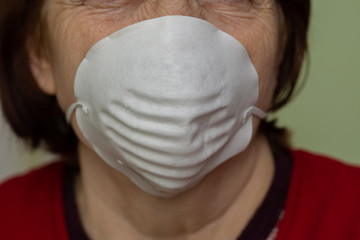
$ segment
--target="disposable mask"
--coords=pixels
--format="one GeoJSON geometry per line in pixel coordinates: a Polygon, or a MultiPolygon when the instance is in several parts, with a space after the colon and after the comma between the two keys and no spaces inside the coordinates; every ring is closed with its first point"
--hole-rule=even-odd
{"type": "Polygon", "coordinates": [[[75,108],[77,124],[81,132],[99,156],[108,164],[126,176],[141,189],[153,195],[163,197],[172,197],[193,187],[207,174],[225,161],[244,150],[248,145],[252,137],[252,114],[262,118],[267,115],[261,110],[254,107],[258,97],[258,76],[243,45],[234,38],[206,21],[196,18],[184,16],[166,16],[133,24],[114,33],[95,44],[89,51],[77,70],[74,86],[75,95],[78,100],[67,111],[68,122],[75,108]]]}

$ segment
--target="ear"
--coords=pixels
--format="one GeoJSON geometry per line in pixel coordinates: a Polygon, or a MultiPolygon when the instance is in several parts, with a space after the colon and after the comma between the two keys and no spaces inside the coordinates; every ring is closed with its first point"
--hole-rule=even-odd
{"type": "Polygon", "coordinates": [[[29,66],[33,76],[37,83],[40,89],[45,93],[49,95],[55,95],[56,91],[55,86],[55,81],[52,67],[51,63],[47,54],[46,54],[44,49],[39,50],[39,46],[36,45],[32,39],[28,39],[26,46],[28,54],[29,66]]]}

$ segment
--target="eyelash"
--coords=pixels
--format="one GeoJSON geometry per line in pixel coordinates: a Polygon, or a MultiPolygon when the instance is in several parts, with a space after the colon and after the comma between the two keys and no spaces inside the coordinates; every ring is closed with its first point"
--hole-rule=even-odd
{"type": "Polygon", "coordinates": [[[78,5],[94,5],[109,4],[116,1],[118,0],[105,0],[107,1],[101,0],[70,0],[71,3],[78,5]]]}

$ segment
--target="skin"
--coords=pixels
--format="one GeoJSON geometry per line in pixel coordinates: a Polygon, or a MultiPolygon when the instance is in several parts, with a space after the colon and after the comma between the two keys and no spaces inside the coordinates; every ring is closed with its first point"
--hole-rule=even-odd
{"type": "MultiPolygon", "coordinates": [[[[152,196],[140,190],[125,177],[110,167],[97,156],[78,130],[74,116],[71,123],[79,139],[79,159],[81,172],[76,181],[76,199],[84,228],[91,239],[134,239],[138,240],[149,239],[236,239],[241,233],[266,195],[274,175],[274,161],[266,139],[257,130],[260,119],[254,118],[254,136],[248,148],[243,152],[230,159],[210,173],[194,188],[173,198],[161,198],[152,196]]],[[[44,9],[44,20],[46,24],[46,43],[39,52],[38,47],[30,42],[28,47],[32,72],[41,89],[48,94],[56,95],[60,106],[64,112],[76,99],[73,92],[73,85],[75,73],[80,63],[93,44],[112,33],[135,22],[166,15],[185,15],[205,19],[220,29],[232,35],[244,45],[259,75],[259,99],[256,106],[268,110],[276,83],[277,69],[282,57],[282,43],[284,39],[282,29],[282,15],[274,0],[105,0],[90,0],[86,1],[68,0],[47,0],[44,9]]]]}

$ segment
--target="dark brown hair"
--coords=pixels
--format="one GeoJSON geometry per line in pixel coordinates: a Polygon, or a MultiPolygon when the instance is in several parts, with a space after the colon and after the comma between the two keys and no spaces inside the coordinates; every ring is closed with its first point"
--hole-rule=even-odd
{"type": "Polygon", "coordinates": [[[58,153],[64,156],[76,153],[77,144],[77,139],[69,125],[67,124],[54,96],[47,95],[39,89],[31,73],[28,62],[28,56],[26,46],[29,36],[35,36],[39,30],[42,14],[43,0],[0,0],[0,94],[2,106],[4,114],[13,130],[18,136],[26,141],[34,148],[39,146],[39,144],[45,144],[50,151],[54,153],[58,153]]]}
{"type": "MultiPolygon", "coordinates": [[[[282,61],[279,70],[277,78],[277,85],[273,97],[271,106],[269,111],[273,112],[281,108],[289,102],[293,96],[299,80],[299,75],[307,52],[308,46],[307,37],[310,20],[310,0],[276,0],[280,6],[283,12],[285,25],[286,42],[282,61]]],[[[263,120],[260,125],[260,129],[266,136],[273,151],[276,152],[283,148],[287,148],[289,144],[289,134],[287,130],[288,129],[276,127],[276,120],[271,121],[263,120]]]]}
{"type": "MultiPolygon", "coordinates": [[[[41,21],[41,13],[44,0],[0,0],[0,96],[4,114],[16,134],[21,138],[27,141],[32,147],[36,147],[44,143],[51,152],[57,153],[63,156],[76,154],[77,139],[72,129],[66,122],[63,114],[58,105],[55,97],[47,95],[39,89],[29,69],[26,45],[29,36],[35,36],[39,29],[41,21]]],[[[310,14],[310,0],[277,0],[283,12],[285,21],[286,42],[283,61],[280,66],[277,85],[270,110],[276,111],[290,101],[298,81],[299,74],[307,48],[307,32],[310,14]]],[[[262,121],[260,128],[267,136],[273,149],[286,146],[286,131],[275,126],[274,122],[262,121]]]]}

